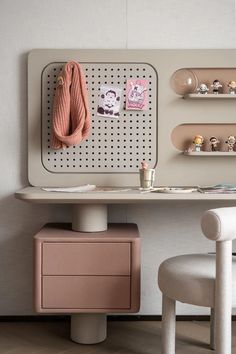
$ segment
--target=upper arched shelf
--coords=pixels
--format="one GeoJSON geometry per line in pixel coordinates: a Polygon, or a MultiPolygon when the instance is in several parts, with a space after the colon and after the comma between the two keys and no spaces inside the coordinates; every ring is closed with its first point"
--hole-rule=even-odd
{"type": "Polygon", "coordinates": [[[236,99],[236,94],[208,94],[204,95],[204,94],[193,93],[191,94],[187,94],[183,95],[183,98],[186,99],[236,99]]]}
{"type": "Polygon", "coordinates": [[[172,76],[170,82],[172,88],[174,92],[186,98],[193,99],[236,99],[236,68],[182,68],[175,71],[172,76]],[[206,85],[207,94],[199,93],[200,89],[200,85],[206,85]],[[217,89],[213,85],[214,81],[219,81],[220,86],[217,93],[217,89]]]}

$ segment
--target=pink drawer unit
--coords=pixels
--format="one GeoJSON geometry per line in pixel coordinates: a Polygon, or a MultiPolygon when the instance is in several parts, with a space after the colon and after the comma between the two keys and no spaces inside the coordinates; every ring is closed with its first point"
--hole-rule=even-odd
{"type": "Polygon", "coordinates": [[[69,224],[48,224],[35,237],[35,303],[37,312],[54,313],[77,313],[135,312],[139,311],[140,301],[140,241],[137,226],[133,224],[110,224],[107,231],[92,233],[72,232],[69,224]]]}

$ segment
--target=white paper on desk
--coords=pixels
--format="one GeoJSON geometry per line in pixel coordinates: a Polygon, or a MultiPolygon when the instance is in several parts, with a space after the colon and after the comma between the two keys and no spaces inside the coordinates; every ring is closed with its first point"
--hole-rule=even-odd
{"type": "Polygon", "coordinates": [[[85,192],[92,191],[96,189],[96,185],[92,185],[88,184],[86,185],[85,185],[74,187],[67,187],[49,188],[44,188],[42,187],[41,189],[48,192],[66,192],[70,193],[81,192],[85,192]]]}
{"type": "Polygon", "coordinates": [[[106,192],[109,193],[114,192],[114,193],[118,192],[116,193],[122,192],[126,192],[131,190],[131,188],[127,188],[113,187],[100,187],[96,188],[95,192],[106,193],[106,192]]]}

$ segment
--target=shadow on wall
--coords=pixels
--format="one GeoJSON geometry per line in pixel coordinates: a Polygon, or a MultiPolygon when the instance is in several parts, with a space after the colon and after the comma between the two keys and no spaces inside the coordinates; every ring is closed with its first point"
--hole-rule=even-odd
{"type": "Polygon", "coordinates": [[[1,236],[0,243],[0,280],[1,292],[0,315],[25,315],[33,313],[33,308],[32,301],[33,297],[32,293],[33,275],[33,237],[41,228],[45,224],[52,221],[61,222],[70,220],[69,208],[64,207],[40,205],[32,205],[17,200],[11,195],[0,200],[0,232],[1,236]]]}
{"type": "Polygon", "coordinates": [[[0,271],[0,286],[1,290],[0,309],[0,315],[21,315],[34,314],[32,302],[33,260],[33,235],[39,231],[42,226],[48,222],[59,222],[70,221],[70,206],[43,205],[29,204],[15,199],[14,192],[23,187],[28,185],[27,166],[27,61],[28,53],[24,53],[19,56],[18,67],[19,78],[18,91],[16,104],[19,108],[19,123],[20,145],[15,148],[18,151],[15,165],[10,169],[13,169],[15,185],[12,186],[11,190],[6,190],[3,184],[0,202],[0,271]]]}
{"type": "Polygon", "coordinates": [[[20,132],[19,130],[20,138],[20,144],[19,148],[20,152],[20,181],[23,186],[28,185],[27,162],[27,129],[28,131],[27,122],[28,121],[27,112],[27,69],[28,53],[22,53],[19,58],[19,66],[18,70],[19,76],[18,96],[19,104],[19,116],[20,126],[19,124],[20,132]]]}

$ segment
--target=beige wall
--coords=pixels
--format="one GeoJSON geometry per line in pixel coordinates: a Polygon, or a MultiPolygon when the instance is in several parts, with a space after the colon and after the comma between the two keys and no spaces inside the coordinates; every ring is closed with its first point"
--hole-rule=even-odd
{"type": "MultiPolygon", "coordinates": [[[[234,0],[209,0],[204,2],[197,0],[84,0],[0,0],[0,51],[1,55],[0,114],[1,173],[0,198],[0,315],[33,314],[32,301],[32,235],[47,221],[67,221],[70,217],[69,207],[31,205],[15,200],[13,193],[27,184],[27,142],[26,138],[27,122],[27,95],[26,76],[27,54],[32,48],[235,48],[236,37],[234,0]]],[[[214,246],[200,235],[199,220],[204,209],[227,204],[199,203],[169,203],[165,202],[154,206],[111,206],[110,211],[110,221],[138,222],[142,237],[142,314],[159,314],[161,309],[160,294],[156,288],[156,271],[159,263],[168,256],[182,253],[212,250],[214,246]]],[[[179,304],[178,314],[206,313],[203,310],[179,304]]]]}

